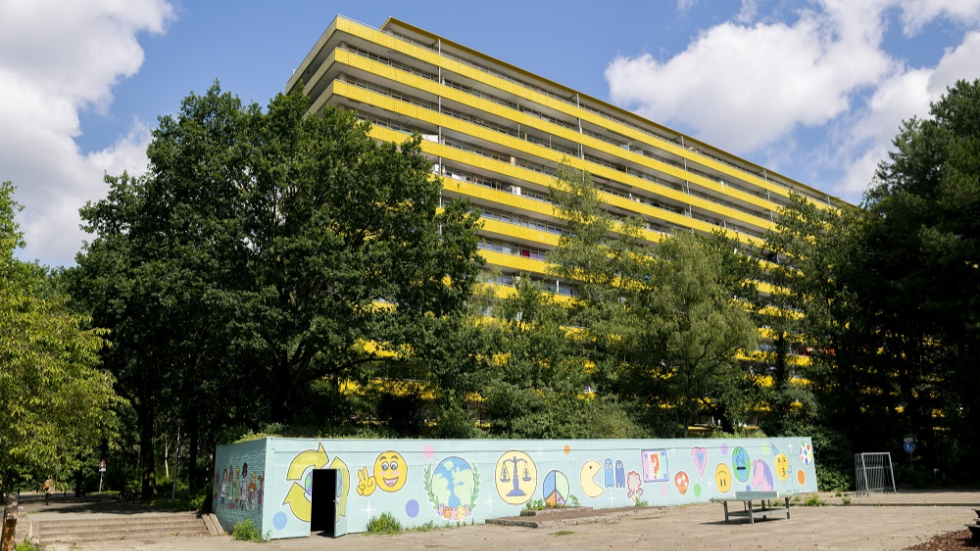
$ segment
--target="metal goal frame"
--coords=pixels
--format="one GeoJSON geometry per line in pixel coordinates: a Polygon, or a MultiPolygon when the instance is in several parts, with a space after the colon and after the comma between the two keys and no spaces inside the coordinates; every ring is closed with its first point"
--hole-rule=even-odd
{"type": "Polygon", "coordinates": [[[871,493],[883,493],[888,492],[897,493],[891,457],[890,452],[872,452],[855,454],[855,483],[857,495],[867,495],[871,493]]]}

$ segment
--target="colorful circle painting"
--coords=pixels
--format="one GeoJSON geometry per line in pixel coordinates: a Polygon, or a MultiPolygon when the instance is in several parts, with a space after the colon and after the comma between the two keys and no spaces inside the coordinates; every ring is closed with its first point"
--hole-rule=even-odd
{"type": "Polygon", "coordinates": [[[274,515],[273,520],[273,527],[277,530],[281,530],[285,528],[288,519],[286,514],[282,512],[279,512],[274,515]]]}
{"type": "Polygon", "coordinates": [[[420,509],[419,503],[413,499],[406,502],[406,515],[411,518],[415,518],[418,514],[420,509]]]}
{"type": "Polygon", "coordinates": [[[733,481],[731,471],[729,467],[726,463],[719,463],[716,468],[715,475],[715,482],[719,492],[723,494],[727,493],[731,490],[733,481]]]}
{"type": "Polygon", "coordinates": [[[546,504],[551,507],[556,507],[565,505],[570,494],[570,486],[567,478],[561,471],[553,470],[546,475],[543,482],[542,491],[543,498],[546,504]]]}
{"type": "Polygon", "coordinates": [[[535,463],[527,453],[519,450],[511,450],[502,454],[498,460],[494,472],[494,480],[498,494],[503,501],[511,505],[520,505],[530,500],[537,486],[537,472],[535,463]]]}
{"type": "Polygon", "coordinates": [[[441,519],[453,521],[463,521],[469,518],[477,505],[477,498],[479,494],[480,476],[478,468],[462,458],[455,456],[445,457],[434,469],[431,465],[425,471],[423,477],[424,486],[431,505],[441,519]]]}
{"type": "Polygon", "coordinates": [[[740,482],[747,482],[749,478],[751,469],[751,461],[747,450],[741,446],[736,446],[732,453],[732,463],[734,478],[740,482]]]}
{"type": "Polygon", "coordinates": [[[805,485],[806,481],[806,476],[805,472],[801,469],[800,468],[797,472],[797,478],[800,485],[805,485]]]}
{"type": "Polygon", "coordinates": [[[788,480],[791,469],[787,455],[783,453],[778,453],[774,459],[776,475],[779,480],[784,482],[788,480]]]}

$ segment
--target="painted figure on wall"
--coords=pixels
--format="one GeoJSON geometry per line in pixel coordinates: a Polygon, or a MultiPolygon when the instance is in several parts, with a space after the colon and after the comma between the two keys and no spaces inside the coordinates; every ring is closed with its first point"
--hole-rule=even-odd
{"type": "Polygon", "coordinates": [[[752,489],[759,491],[771,491],[773,488],[773,474],[768,464],[761,460],[754,460],[752,463],[753,468],[752,489]]]}
{"type": "Polygon", "coordinates": [[[633,499],[636,504],[639,505],[640,498],[643,494],[642,483],[639,473],[635,471],[630,471],[627,477],[626,485],[628,490],[627,495],[628,499],[633,499]]]}
{"type": "Polygon", "coordinates": [[[580,473],[580,484],[586,496],[592,498],[600,497],[604,491],[604,487],[595,480],[596,478],[603,470],[599,462],[595,460],[588,460],[584,463],[580,473]]]}
{"type": "Polygon", "coordinates": [[[259,481],[258,490],[257,503],[259,508],[261,509],[263,503],[264,483],[265,474],[260,474],[258,477],[258,483],[259,481]]]}
{"type": "Polygon", "coordinates": [[[248,481],[248,467],[247,463],[243,463],[241,477],[239,481],[238,502],[239,508],[244,510],[246,509],[248,481]]]}
{"type": "Polygon", "coordinates": [[[605,481],[605,487],[610,488],[615,487],[615,477],[613,464],[613,460],[610,458],[606,458],[604,463],[605,481]]]}
{"type": "Polygon", "coordinates": [[[228,473],[228,468],[222,470],[222,475],[220,491],[220,504],[224,505],[226,503],[227,495],[228,473]]]}
{"type": "Polygon", "coordinates": [[[617,488],[626,488],[625,469],[622,460],[617,460],[616,463],[615,479],[617,488]]]}
{"type": "Polygon", "coordinates": [[[686,495],[690,484],[690,479],[685,471],[679,471],[674,477],[674,483],[677,490],[680,495],[686,495]]]}

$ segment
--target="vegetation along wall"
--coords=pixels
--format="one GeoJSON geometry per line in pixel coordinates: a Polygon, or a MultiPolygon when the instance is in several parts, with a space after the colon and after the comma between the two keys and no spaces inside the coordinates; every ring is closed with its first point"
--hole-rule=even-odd
{"type": "Polygon", "coordinates": [[[490,518],[517,515],[528,502],[540,500],[549,506],[578,505],[606,508],[640,505],[677,505],[703,501],[745,490],[776,491],[782,495],[816,491],[817,484],[810,437],[745,439],[562,440],[328,440],[267,438],[217,448],[214,478],[214,510],[224,528],[229,531],[237,521],[251,517],[266,538],[309,536],[311,507],[310,474],[313,469],[330,468],[341,471],[338,515],[346,519],[348,532],[364,532],[369,519],[388,511],[408,527],[433,522],[437,525],[480,522],[490,518]]]}

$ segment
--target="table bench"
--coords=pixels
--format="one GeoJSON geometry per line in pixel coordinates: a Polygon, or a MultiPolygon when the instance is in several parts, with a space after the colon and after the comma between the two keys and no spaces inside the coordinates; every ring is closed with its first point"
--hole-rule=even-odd
{"type": "Polygon", "coordinates": [[[730,517],[748,517],[750,524],[754,524],[755,518],[760,517],[767,518],[771,515],[785,513],[787,519],[790,519],[790,498],[786,496],[780,496],[776,491],[746,491],[744,492],[735,492],[734,497],[726,498],[712,498],[711,502],[719,502],[723,504],[726,524],[730,523],[730,517]],[[743,506],[743,511],[729,511],[728,505],[729,501],[742,502],[743,506]],[[759,502],[758,509],[752,502],[759,502]],[[783,500],[783,506],[779,506],[779,500],[783,500]]]}
{"type": "Polygon", "coordinates": [[[972,541],[976,543],[980,543],[980,509],[974,509],[974,510],[978,517],[973,525],[967,525],[967,527],[971,533],[972,541]]]}

